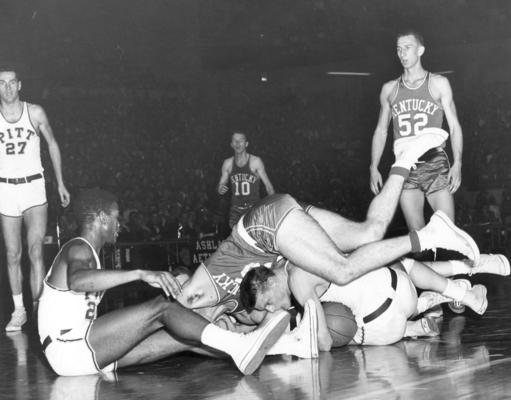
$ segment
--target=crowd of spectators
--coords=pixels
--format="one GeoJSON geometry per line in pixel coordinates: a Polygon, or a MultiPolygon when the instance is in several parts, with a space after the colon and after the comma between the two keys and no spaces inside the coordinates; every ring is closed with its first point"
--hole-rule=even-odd
{"type": "MultiPolygon", "coordinates": [[[[229,144],[231,130],[236,129],[244,130],[248,135],[251,151],[263,158],[270,177],[278,192],[288,192],[300,199],[331,209],[351,218],[362,220],[372,197],[368,187],[368,171],[371,135],[377,116],[378,102],[366,93],[342,93],[331,91],[303,94],[288,93],[270,96],[246,96],[245,100],[219,101],[222,92],[212,101],[204,101],[200,90],[188,88],[175,88],[168,93],[160,92],[122,93],[109,97],[98,95],[83,96],[73,101],[50,93],[44,101],[62,151],[66,184],[73,194],[82,188],[98,186],[115,192],[120,198],[122,210],[122,230],[119,240],[129,242],[193,239],[210,233],[224,237],[227,233],[225,218],[229,200],[228,196],[219,196],[215,190],[222,160],[232,154],[229,144]]],[[[511,217],[509,153],[511,146],[509,131],[511,124],[511,95],[504,88],[491,87],[480,95],[476,105],[460,97],[456,99],[465,137],[463,173],[463,186],[456,198],[457,222],[464,226],[485,221],[504,222],[511,217]],[[491,189],[500,189],[504,192],[498,202],[488,194],[491,189]],[[480,190],[477,202],[468,193],[480,190]]],[[[58,219],[61,239],[71,236],[75,226],[68,212],[59,209],[55,190],[49,190],[50,200],[49,235],[54,234],[58,219]]],[[[403,224],[398,214],[396,225],[403,224]]],[[[49,185],[55,184],[49,174],[49,185]]]]}

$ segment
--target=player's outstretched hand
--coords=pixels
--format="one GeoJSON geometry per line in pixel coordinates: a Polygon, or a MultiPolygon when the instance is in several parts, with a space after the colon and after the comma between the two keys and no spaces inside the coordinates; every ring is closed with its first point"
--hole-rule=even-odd
{"type": "Polygon", "coordinates": [[[167,297],[175,298],[180,295],[182,291],[181,286],[179,282],[170,272],[166,271],[157,271],[144,270],[142,273],[141,280],[145,282],[154,287],[162,289],[167,297]]]}

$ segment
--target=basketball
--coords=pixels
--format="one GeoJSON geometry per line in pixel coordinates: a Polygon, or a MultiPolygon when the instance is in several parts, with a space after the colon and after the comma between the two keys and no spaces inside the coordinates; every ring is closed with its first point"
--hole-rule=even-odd
{"type": "Polygon", "coordinates": [[[354,315],[348,307],[340,303],[327,302],[322,304],[325,315],[328,328],[333,341],[332,348],[344,346],[349,343],[354,336],[358,328],[354,315]]]}

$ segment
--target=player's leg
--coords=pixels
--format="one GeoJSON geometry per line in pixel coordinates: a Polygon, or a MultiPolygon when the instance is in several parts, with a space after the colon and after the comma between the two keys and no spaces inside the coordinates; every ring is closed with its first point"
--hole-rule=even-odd
{"type": "Polygon", "coordinates": [[[402,175],[391,174],[380,192],[372,201],[369,207],[365,221],[361,222],[352,221],[338,214],[322,209],[315,207],[310,208],[308,212],[319,224],[327,233],[341,251],[348,252],[353,250],[367,243],[382,239],[395,213],[402,188],[405,179],[402,175]]]}
{"type": "Polygon", "coordinates": [[[424,213],[424,205],[425,201],[423,192],[419,189],[405,189],[402,193],[400,199],[400,205],[409,231],[412,231],[420,229],[425,226],[424,213]]]}
{"type": "Polygon", "coordinates": [[[14,303],[14,311],[9,322],[6,327],[6,331],[15,331],[20,330],[22,326],[26,323],[27,319],[25,308],[23,303],[21,262],[22,246],[21,234],[22,226],[22,217],[12,217],[1,215],[2,226],[2,230],[6,252],[7,264],[7,270],[9,282],[14,303]]]}
{"type": "Polygon", "coordinates": [[[417,309],[417,313],[421,313],[434,306],[442,303],[451,301],[453,299],[471,308],[477,313],[482,314],[485,312],[487,306],[486,289],[483,285],[476,285],[472,288],[467,288],[467,286],[462,284],[458,284],[454,281],[440,275],[424,264],[418,261],[411,259],[403,259],[402,263],[410,277],[411,280],[416,287],[441,294],[421,297],[418,302],[417,309]]]}
{"type": "MultiPolygon", "coordinates": [[[[248,374],[253,372],[259,365],[267,351],[283,333],[289,321],[289,314],[284,312],[280,313],[262,327],[249,334],[241,334],[227,331],[212,324],[196,313],[185,308],[176,302],[168,301],[161,296],[147,302],[108,313],[95,320],[91,327],[88,339],[91,346],[95,352],[97,364],[102,368],[123,357],[151,334],[164,327],[171,333],[180,339],[191,341],[195,344],[204,344],[231,355],[240,370],[248,374]]],[[[141,351],[138,355],[139,359],[150,358],[151,354],[144,355],[141,351]]],[[[159,349],[149,349],[152,354],[159,349]]]]}
{"type": "Polygon", "coordinates": [[[396,156],[396,160],[382,189],[370,204],[365,222],[358,223],[333,215],[320,209],[311,208],[310,213],[319,223],[342,251],[351,251],[366,243],[382,239],[394,215],[403,186],[405,180],[408,176],[410,170],[415,164],[418,158],[427,151],[442,144],[448,136],[447,132],[434,128],[428,128],[420,135],[399,140],[395,142],[394,149],[396,156]]]}
{"type": "Polygon", "coordinates": [[[300,209],[293,209],[282,221],[276,235],[277,248],[280,253],[295,265],[336,284],[343,285],[359,277],[372,270],[388,264],[412,251],[420,251],[434,247],[439,247],[457,250],[473,259],[480,257],[477,246],[469,236],[454,226],[447,218],[440,215],[434,215],[428,225],[422,230],[409,235],[370,243],[360,247],[348,256],[342,254],[326,232],[315,220],[300,209]]]}
{"type": "Polygon", "coordinates": [[[47,204],[36,206],[29,209],[24,212],[23,217],[27,233],[27,246],[31,269],[30,272],[30,283],[33,301],[36,302],[39,298],[42,288],[42,284],[46,270],[44,263],[43,252],[43,244],[47,223],[47,204]]]}
{"type": "Polygon", "coordinates": [[[218,357],[225,354],[209,351],[204,348],[197,347],[177,340],[164,329],[160,329],[155,332],[138,344],[118,361],[118,367],[124,367],[132,365],[136,365],[153,362],[167,357],[171,355],[180,353],[186,351],[190,351],[214,357],[218,357]]]}
{"type": "Polygon", "coordinates": [[[444,212],[450,219],[454,221],[455,213],[455,208],[454,199],[452,195],[447,188],[443,189],[427,195],[427,199],[429,203],[434,211],[440,210],[444,212]]]}

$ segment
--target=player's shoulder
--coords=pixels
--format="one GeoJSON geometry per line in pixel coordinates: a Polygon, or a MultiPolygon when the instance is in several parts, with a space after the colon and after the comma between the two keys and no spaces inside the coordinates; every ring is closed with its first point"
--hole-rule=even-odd
{"type": "Polygon", "coordinates": [[[70,239],[64,246],[62,253],[66,256],[70,258],[92,258],[94,257],[92,249],[90,245],[82,239],[78,237],[70,239]]]}
{"type": "Polygon", "coordinates": [[[234,160],[234,156],[232,156],[225,159],[224,160],[222,164],[222,168],[226,169],[226,168],[230,170],[231,169],[232,169],[233,164],[234,160]]]}
{"type": "Polygon", "coordinates": [[[27,102],[27,107],[30,118],[36,121],[40,121],[45,118],[46,118],[46,114],[43,107],[41,105],[27,102]]]}
{"type": "Polygon", "coordinates": [[[443,75],[430,72],[430,78],[429,76],[430,81],[430,85],[432,85],[438,87],[444,87],[449,85],[449,81],[448,78],[443,75]]]}
{"type": "Polygon", "coordinates": [[[381,95],[386,97],[391,95],[399,84],[399,78],[397,79],[393,79],[386,82],[382,85],[381,94],[381,95]]]}
{"type": "Polygon", "coordinates": [[[260,165],[262,163],[262,159],[259,157],[253,154],[250,154],[249,157],[249,161],[251,165],[260,165]]]}

